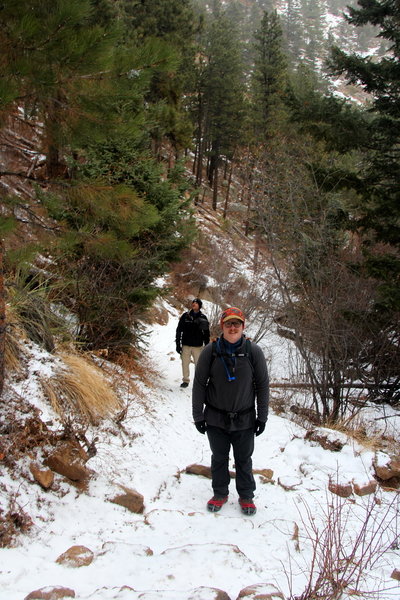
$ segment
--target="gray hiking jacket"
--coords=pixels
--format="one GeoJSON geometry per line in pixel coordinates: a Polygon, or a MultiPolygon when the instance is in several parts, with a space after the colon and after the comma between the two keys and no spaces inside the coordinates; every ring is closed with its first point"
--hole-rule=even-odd
{"type": "MultiPolygon", "coordinates": [[[[269,395],[269,380],[266,361],[261,348],[255,343],[251,341],[251,359],[247,356],[236,356],[235,363],[234,381],[229,381],[225,366],[220,356],[213,356],[213,343],[208,344],[203,350],[200,356],[196,367],[192,393],[192,412],[194,422],[206,420],[207,424],[232,431],[245,429],[254,427],[256,417],[263,422],[267,422],[269,395]],[[232,413],[236,416],[230,416],[220,411],[220,410],[232,413]],[[241,414],[240,413],[251,407],[255,408],[241,414]]],[[[243,335],[241,347],[236,352],[240,354],[246,354],[246,339],[243,335]]]]}

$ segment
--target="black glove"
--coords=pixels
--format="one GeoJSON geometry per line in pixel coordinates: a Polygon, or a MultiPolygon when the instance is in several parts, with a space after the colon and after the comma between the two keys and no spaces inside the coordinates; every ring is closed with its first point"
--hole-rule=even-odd
{"type": "Polygon", "coordinates": [[[258,436],[262,434],[264,432],[266,423],[261,421],[258,419],[256,419],[254,430],[255,435],[258,436]]]}
{"type": "Polygon", "coordinates": [[[177,342],[176,345],[176,352],[179,354],[183,353],[182,352],[182,345],[181,347],[180,343],[177,342]]]}
{"type": "Polygon", "coordinates": [[[206,421],[204,420],[202,421],[195,422],[195,426],[199,433],[204,434],[206,434],[205,433],[207,429],[206,421]]]}

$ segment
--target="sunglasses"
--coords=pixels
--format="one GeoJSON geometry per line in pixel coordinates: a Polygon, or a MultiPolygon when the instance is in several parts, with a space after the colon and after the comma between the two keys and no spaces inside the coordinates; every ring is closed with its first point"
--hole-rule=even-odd
{"type": "Polygon", "coordinates": [[[226,322],[225,321],[224,326],[228,328],[232,326],[236,328],[238,328],[243,324],[242,321],[234,320],[230,320],[226,322]]]}

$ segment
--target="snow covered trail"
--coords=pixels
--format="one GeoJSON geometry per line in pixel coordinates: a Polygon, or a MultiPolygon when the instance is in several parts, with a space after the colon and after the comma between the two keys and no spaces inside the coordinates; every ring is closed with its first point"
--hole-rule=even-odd
{"type": "MultiPolygon", "coordinates": [[[[60,493],[44,492],[34,485],[20,486],[19,502],[33,519],[35,526],[32,534],[22,539],[20,545],[11,549],[0,549],[0,600],[23,600],[32,590],[57,585],[72,588],[78,600],[140,599],[181,600],[188,598],[191,590],[201,587],[221,588],[234,600],[244,587],[258,583],[273,583],[289,598],[289,578],[295,594],[300,594],[305,587],[312,553],[312,545],[305,528],[307,513],[323,525],[325,510],[334,497],[327,491],[328,479],[365,482],[371,478],[372,453],[348,444],[339,452],[331,452],[303,439],[305,430],[284,418],[271,414],[264,434],[256,439],[253,468],[273,470],[272,482],[267,482],[258,474],[256,495],[257,513],[253,518],[241,516],[232,479],[229,500],[218,515],[209,513],[205,505],[212,493],[210,479],[185,473],[186,466],[194,463],[210,465],[210,453],[206,436],[199,434],[191,421],[191,387],[180,390],[181,368],[174,342],[178,313],[168,306],[170,318],[167,324],[153,326],[149,335],[149,352],[152,364],[160,374],[152,389],[146,388],[146,405],[131,406],[124,422],[124,434],[110,427],[101,432],[96,455],[87,463],[97,474],[90,483],[88,493],[82,494],[60,480],[60,493]],[[140,516],[107,501],[115,491],[117,483],[135,489],[145,497],[145,512],[140,516]],[[74,545],[86,545],[94,554],[94,560],[88,567],[72,568],[55,562],[59,555],[74,545]]],[[[398,552],[392,551],[365,576],[371,589],[376,589],[377,581],[390,583],[390,575],[399,559],[398,552]]],[[[355,535],[371,499],[355,496],[348,501],[351,508],[345,527],[355,535]]],[[[381,492],[382,514],[392,495],[381,492]]],[[[211,597],[205,588],[196,598],[206,600],[211,597]]],[[[385,599],[400,597],[396,595],[385,594],[385,599]]]]}

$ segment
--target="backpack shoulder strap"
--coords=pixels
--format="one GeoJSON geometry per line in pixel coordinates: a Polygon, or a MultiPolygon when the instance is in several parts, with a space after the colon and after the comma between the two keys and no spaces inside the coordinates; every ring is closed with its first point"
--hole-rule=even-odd
{"type": "MultiPolygon", "coordinates": [[[[220,356],[221,354],[219,343],[220,338],[216,338],[216,339],[212,341],[212,351],[210,364],[210,368],[216,356],[220,356]]],[[[252,354],[251,340],[247,338],[246,339],[246,349],[244,355],[248,358],[253,371],[254,371],[253,355],[252,354]]]]}
{"type": "Polygon", "coordinates": [[[246,352],[249,359],[251,365],[254,367],[253,360],[252,347],[251,340],[247,338],[246,341],[246,352]]]}

